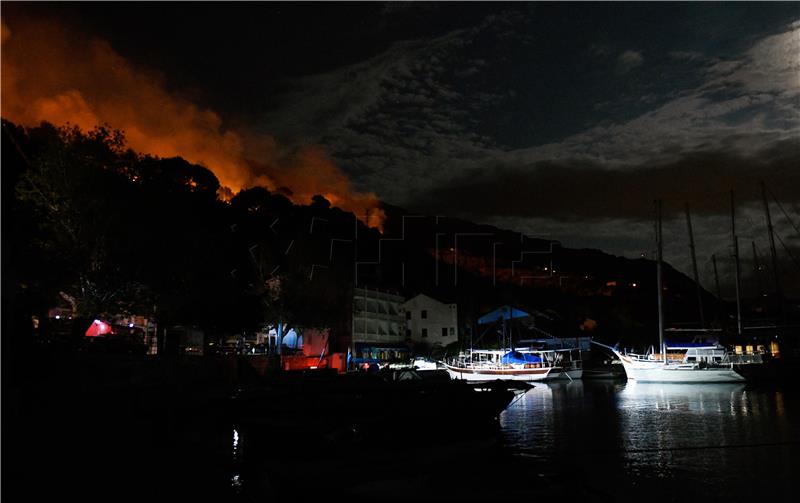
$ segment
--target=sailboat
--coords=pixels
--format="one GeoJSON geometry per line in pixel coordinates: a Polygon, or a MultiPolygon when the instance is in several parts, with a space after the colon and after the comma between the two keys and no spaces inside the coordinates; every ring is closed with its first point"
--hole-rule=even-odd
{"type": "Polygon", "coordinates": [[[611,350],[620,360],[626,373],[628,379],[644,382],[700,383],[723,382],[742,382],[747,379],[737,371],[728,350],[720,345],[703,343],[672,345],[665,344],[664,337],[662,286],[662,266],[661,201],[657,199],[656,204],[657,275],[659,348],[658,352],[651,350],[645,354],[627,353],[595,341],[593,343],[611,350]]]}
{"type": "Polygon", "coordinates": [[[609,349],[620,359],[628,379],[644,382],[703,383],[726,382],[745,382],[745,377],[737,371],[727,349],[715,344],[696,344],[664,345],[661,353],[649,352],[645,354],[627,353],[621,352],[618,348],[607,346],[592,340],[592,342],[609,349]]]}
{"type": "Polygon", "coordinates": [[[527,348],[514,349],[510,334],[506,333],[506,321],[531,315],[510,306],[504,306],[478,319],[478,324],[487,324],[502,320],[503,329],[502,333],[504,349],[469,349],[461,352],[453,358],[442,362],[451,378],[472,381],[489,381],[498,379],[531,382],[560,379],[580,379],[583,371],[579,348],[569,348],[542,350],[527,348]]]}

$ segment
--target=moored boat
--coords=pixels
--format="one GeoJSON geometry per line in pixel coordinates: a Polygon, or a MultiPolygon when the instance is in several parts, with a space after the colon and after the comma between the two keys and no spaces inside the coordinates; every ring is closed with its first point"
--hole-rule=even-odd
{"type": "MultiPolygon", "coordinates": [[[[517,362],[508,357],[504,358],[507,354],[513,354],[513,352],[498,350],[472,350],[461,352],[453,360],[442,362],[451,378],[469,381],[489,381],[497,379],[531,382],[544,380],[554,369],[553,367],[542,367],[540,362],[522,360],[517,362]]],[[[556,372],[562,371],[559,367],[556,372]]]]}
{"type": "MultiPolygon", "coordinates": [[[[544,349],[537,347],[515,347],[512,334],[512,323],[516,319],[533,317],[532,315],[511,306],[503,306],[479,318],[478,324],[492,326],[500,325],[500,347],[507,349],[474,349],[470,340],[470,349],[461,351],[455,356],[440,362],[453,379],[478,382],[499,379],[515,381],[534,382],[558,379],[578,379],[582,377],[582,365],[580,348],[564,348],[561,341],[559,348],[544,349]]],[[[553,339],[557,339],[548,334],[553,339]]]]}
{"type": "Polygon", "coordinates": [[[742,382],[747,379],[737,370],[737,366],[761,363],[760,359],[745,361],[737,357],[732,357],[726,348],[715,343],[702,343],[666,344],[664,338],[663,288],[662,281],[662,239],[661,200],[656,200],[656,239],[657,251],[656,264],[659,352],[651,351],[645,354],[621,352],[618,348],[604,345],[595,341],[591,341],[610,350],[620,359],[628,379],[645,382],[698,383],[733,382],[742,382]]]}
{"type": "Polygon", "coordinates": [[[628,353],[594,342],[609,349],[620,359],[628,379],[644,382],[705,383],[722,382],[742,382],[747,379],[736,370],[736,365],[728,351],[724,347],[714,344],[699,344],[665,345],[665,351],[662,355],[652,352],[645,354],[628,353]]]}
{"type": "Polygon", "coordinates": [[[581,378],[582,372],[580,361],[566,358],[570,350],[550,350],[546,351],[526,350],[509,351],[486,349],[475,349],[461,352],[454,358],[442,363],[452,378],[469,381],[488,381],[498,379],[517,381],[532,382],[559,379],[576,379],[581,378]]]}

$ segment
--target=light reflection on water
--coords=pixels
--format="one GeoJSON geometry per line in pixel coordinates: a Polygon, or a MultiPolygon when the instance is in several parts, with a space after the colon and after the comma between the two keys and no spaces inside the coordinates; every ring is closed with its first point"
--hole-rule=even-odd
{"type": "Polygon", "coordinates": [[[614,500],[624,500],[628,490],[652,489],[650,500],[673,501],[685,499],[687,490],[695,497],[740,500],[746,495],[762,497],[765,493],[783,497],[793,475],[789,467],[798,461],[800,426],[796,420],[798,397],[775,389],[752,389],[743,384],[669,384],[599,381],[577,381],[568,383],[538,384],[500,416],[504,444],[517,455],[540,462],[543,472],[557,474],[570,473],[594,487],[602,488],[614,500]]]}
{"type": "Polygon", "coordinates": [[[241,456],[239,447],[240,437],[238,430],[234,427],[233,431],[233,435],[232,456],[234,473],[231,476],[231,486],[237,494],[240,491],[243,483],[239,470],[239,465],[241,461],[241,456]]]}

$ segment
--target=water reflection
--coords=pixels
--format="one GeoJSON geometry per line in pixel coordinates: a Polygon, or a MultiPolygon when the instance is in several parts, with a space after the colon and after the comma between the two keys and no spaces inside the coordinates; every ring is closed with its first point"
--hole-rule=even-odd
{"type": "Polygon", "coordinates": [[[618,395],[625,403],[621,406],[632,405],[644,405],[651,403],[662,408],[684,408],[699,405],[702,413],[705,404],[713,405],[725,403],[729,400],[735,400],[743,394],[746,386],[742,383],[694,384],[654,383],[641,383],[634,381],[629,381],[621,385],[618,395]]]}
{"type": "Polygon", "coordinates": [[[681,478],[685,473],[684,467],[676,460],[691,458],[693,475],[715,481],[718,469],[727,469],[731,458],[705,449],[717,449],[735,442],[748,441],[747,423],[740,419],[748,416],[750,408],[743,384],[666,384],[629,382],[619,391],[618,414],[621,433],[621,449],[625,453],[623,466],[627,473],[645,478],[652,477],[667,480],[681,478]],[[696,450],[690,455],[685,454],[688,449],[696,450]]]}
{"type": "Polygon", "coordinates": [[[576,382],[539,384],[501,415],[503,439],[508,448],[526,458],[535,460],[552,473],[570,473],[622,500],[624,491],[639,489],[653,490],[655,500],[677,502],[676,486],[692,491],[693,496],[717,500],[725,497],[737,500],[748,494],[779,493],[788,486],[792,476],[788,467],[797,462],[796,450],[800,439],[800,425],[790,420],[798,405],[798,396],[775,390],[750,389],[744,384],[670,384],[623,382],[576,382]]]}
{"type": "Polygon", "coordinates": [[[239,431],[235,428],[233,430],[232,459],[232,468],[233,472],[231,476],[231,480],[230,484],[235,495],[241,492],[243,483],[240,472],[241,458],[241,451],[239,446],[240,440],[239,431]]]}
{"type": "Polygon", "coordinates": [[[458,443],[437,445],[435,449],[414,449],[410,459],[389,448],[393,432],[386,430],[383,444],[358,440],[308,445],[253,424],[238,423],[224,431],[224,448],[231,463],[227,472],[229,493],[242,501],[261,498],[290,501],[297,487],[347,486],[348,494],[384,492],[392,484],[415,484],[426,488],[438,481],[457,481],[462,485],[472,482],[471,462],[452,463],[452,459],[480,459],[482,473],[491,469],[515,479],[541,482],[543,490],[558,494],[563,489],[590,496],[592,501],[631,501],[631,494],[646,495],[648,502],[693,500],[728,501],[782,496],[791,488],[800,445],[800,425],[796,420],[800,395],[774,389],[754,389],[742,384],[690,385],[578,380],[537,384],[500,415],[500,453],[490,445],[477,447],[474,437],[458,443]],[[308,473],[314,473],[313,482],[308,482],[308,473]]]}

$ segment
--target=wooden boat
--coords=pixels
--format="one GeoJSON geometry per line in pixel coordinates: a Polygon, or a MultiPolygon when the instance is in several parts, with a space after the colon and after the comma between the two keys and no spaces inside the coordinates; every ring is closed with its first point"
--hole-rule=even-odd
{"type": "Polygon", "coordinates": [[[577,379],[582,377],[582,368],[581,353],[579,348],[544,349],[515,347],[511,331],[511,326],[514,319],[525,318],[533,315],[510,306],[503,306],[479,318],[478,325],[501,326],[501,347],[511,349],[478,349],[470,348],[441,363],[453,379],[477,382],[499,379],[527,382],[533,382],[556,379],[577,379]]]}
{"type": "Polygon", "coordinates": [[[515,381],[532,382],[556,379],[573,379],[581,377],[582,371],[579,365],[579,361],[565,360],[564,356],[568,350],[553,350],[541,351],[531,350],[511,351],[484,349],[475,349],[461,352],[454,358],[449,361],[442,362],[450,376],[454,379],[479,382],[500,379],[515,381]]]}

